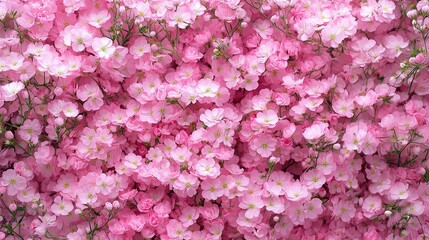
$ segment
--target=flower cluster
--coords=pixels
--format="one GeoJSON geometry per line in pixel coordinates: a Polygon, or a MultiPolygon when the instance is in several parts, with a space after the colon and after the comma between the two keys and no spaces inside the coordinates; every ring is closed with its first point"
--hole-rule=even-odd
{"type": "Polygon", "coordinates": [[[429,33],[429,2],[425,0],[335,0],[43,0],[7,0],[0,3],[0,239],[313,239],[429,239],[429,57],[427,45],[429,33]]]}

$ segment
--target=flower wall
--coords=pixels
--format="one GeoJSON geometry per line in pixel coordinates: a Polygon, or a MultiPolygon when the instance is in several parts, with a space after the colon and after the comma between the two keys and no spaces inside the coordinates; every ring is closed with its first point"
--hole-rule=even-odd
{"type": "Polygon", "coordinates": [[[429,239],[429,80],[428,68],[429,1],[400,0],[145,0],[1,0],[0,6],[0,239],[263,239],[356,239],[373,240],[396,239],[429,239]]]}

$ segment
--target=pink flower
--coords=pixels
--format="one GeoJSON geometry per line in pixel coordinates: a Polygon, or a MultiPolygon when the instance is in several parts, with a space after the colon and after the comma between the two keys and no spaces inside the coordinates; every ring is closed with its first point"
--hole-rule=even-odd
{"type": "Polygon", "coordinates": [[[113,177],[107,175],[103,173],[99,175],[96,180],[96,184],[95,189],[98,194],[98,192],[104,195],[106,195],[110,194],[115,186],[115,182],[113,177]]]}
{"type": "Polygon", "coordinates": [[[353,101],[348,100],[344,99],[338,99],[333,101],[333,110],[340,115],[345,117],[349,118],[353,117],[354,114],[353,111],[355,107],[353,101]]]}
{"type": "Polygon", "coordinates": [[[265,205],[267,210],[279,214],[284,212],[285,210],[285,204],[283,198],[277,197],[271,197],[273,198],[266,199],[264,205],[265,205]]]}
{"type": "Polygon", "coordinates": [[[54,155],[54,148],[51,146],[40,146],[34,154],[34,157],[39,164],[49,164],[49,163],[52,159],[54,155]]]}
{"type": "Polygon", "coordinates": [[[177,11],[173,13],[169,16],[169,22],[168,20],[169,26],[173,27],[177,25],[179,28],[184,29],[191,23],[191,16],[192,16],[189,10],[189,8],[188,10],[185,4],[184,6],[177,8],[177,11]]]}
{"type": "Polygon", "coordinates": [[[272,128],[276,125],[279,119],[278,120],[278,116],[276,112],[272,110],[266,110],[266,111],[258,113],[255,119],[255,121],[265,127],[272,128]]]}
{"type": "Polygon", "coordinates": [[[304,207],[306,211],[306,217],[310,219],[316,219],[318,216],[319,215],[323,213],[323,206],[322,201],[318,198],[314,198],[309,201],[305,202],[304,207]]]}
{"type": "Polygon", "coordinates": [[[251,91],[257,89],[259,85],[258,83],[259,77],[256,75],[248,74],[243,77],[243,81],[241,85],[245,87],[244,88],[248,91],[251,91]]]}
{"type": "Polygon", "coordinates": [[[23,177],[17,174],[13,169],[9,169],[9,170],[4,171],[0,180],[0,184],[5,187],[7,187],[7,194],[10,196],[14,196],[20,191],[24,190],[27,186],[27,180],[23,177]]]}
{"type": "Polygon", "coordinates": [[[346,36],[342,29],[336,24],[333,21],[332,24],[329,24],[322,30],[321,35],[322,40],[325,45],[330,47],[337,48],[345,38],[346,36]]]}
{"type": "Polygon", "coordinates": [[[333,211],[333,215],[339,218],[344,222],[350,222],[350,220],[354,218],[356,211],[355,207],[354,207],[353,203],[349,202],[350,201],[341,200],[339,203],[334,206],[333,211]]]}
{"type": "Polygon", "coordinates": [[[307,188],[298,181],[296,181],[289,185],[285,185],[284,188],[284,190],[286,194],[287,199],[288,199],[291,201],[299,201],[309,196],[309,192],[308,192],[307,188]]]}
{"type": "Polygon", "coordinates": [[[395,58],[399,56],[402,52],[402,50],[406,48],[409,44],[402,36],[398,35],[387,35],[384,39],[384,45],[387,49],[391,56],[395,58]]]}
{"type": "Polygon", "coordinates": [[[215,125],[220,121],[221,121],[224,116],[224,109],[220,108],[215,108],[211,110],[208,110],[210,109],[205,110],[204,114],[200,115],[200,120],[203,121],[206,126],[211,127],[215,125]]]}
{"type": "Polygon", "coordinates": [[[191,237],[191,232],[187,230],[187,229],[183,224],[176,220],[172,219],[171,221],[170,219],[166,227],[168,236],[171,238],[176,239],[190,239],[191,237]]]}
{"type": "Polygon", "coordinates": [[[326,178],[325,177],[319,170],[315,169],[313,169],[301,175],[301,177],[305,184],[309,190],[314,189],[318,189],[322,187],[326,182],[326,178]]]}
{"type": "Polygon", "coordinates": [[[219,85],[209,79],[203,79],[199,81],[196,88],[197,94],[201,97],[215,97],[219,89],[219,85]]]}
{"type": "Polygon", "coordinates": [[[195,169],[199,176],[206,177],[214,178],[220,175],[220,168],[219,164],[215,162],[212,158],[203,158],[196,163],[195,168],[195,169]]]}
{"type": "Polygon", "coordinates": [[[314,124],[304,130],[303,134],[304,138],[305,138],[311,142],[316,140],[323,136],[329,125],[327,123],[321,122],[317,122],[319,123],[312,123],[314,124]]]}
{"type": "Polygon", "coordinates": [[[73,205],[70,201],[66,200],[59,196],[58,196],[54,199],[54,202],[51,206],[51,210],[55,215],[60,216],[65,216],[69,214],[73,209],[73,205]]]}
{"type": "Polygon", "coordinates": [[[137,155],[133,153],[128,153],[124,158],[124,166],[128,168],[129,169],[134,170],[138,168],[142,163],[143,159],[142,157],[137,155]]]}
{"type": "Polygon", "coordinates": [[[406,211],[407,213],[415,216],[419,216],[423,214],[426,208],[422,201],[413,201],[410,206],[407,207],[406,211]]]}
{"type": "Polygon", "coordinates": [[[155,203],[153,199],[149,198],[144,198],[146,199],[139,200],[137,206],[138,210],[141,212],[149,212],[152,207],[153,207],[155,203]]]}
{"type": "Polygon", "coordinates": [[[78,189],[78,194],[77,194],[81,204],[87,204],[91,205],[97,202],[98,198],[95,189],[92,189],[87,187],[84,189],[78,189]]]}
{"type": "Polygon", "coordinates": [[[21,138],[26,141],[31,143],[36,144],[39,142],[39,137],[42,132],[42,127],[39,121],[40,120],[34,119],[35,120],[26,119],[24,123],[19,129],[18,132],[21,138]]]}
{"type": "Polygon", "coordinates": [[[184,59],[183,57],[184,62],[195,62],[199,60],[203,57],[203,55],[196,47],[190,46],[191,47],[187,47],[184,51],[184,59]]]}
{"type": "Polygon", "coordinates": [[[102,93],[100,89],[96,83],[92,82],[92,83],[82,85],[84,86],[79,87],[76,93],[76,95],[80,100],[85,101],[91,98],[98,98],[102,96],[102,93]]]}
{"type": "Polygon", "coordinates": [[[93,49],[96,53],[98,57],[102,58],[107,59],[111,57],[115,51],[115,48],[111,39],[104,37],[100,38],[94,38],[92,41],[91,45],[93,49]]]}
{"type": "Polygon", "coordinates": [[[132,215],[128,220],[128,226],[132,228],[131,229],[137,232],[141,232],[145,226],[146,222],[146,220],[143,216],[139,215],[140,216],[134,215],[132,215]]]}
{"type": "Polygon", "coordinates": [[[220,181],[216,179],[216,180],[211,179],[207,179],[201,183],[201,187],[203,191],[202,194],[202,196],[206,199],[215,200],[220,197],[223,196],[223,192],[224,192],[220,185],[220,181]]]}
{"type": "Polygon", "coordinates": [[[141,37],[135,40],[133,44],[130,48],[130,54],[133,55],[134,58],[137,59],[141,57],[145,54],[150,52],[151,51],[150,46],[147,42],[146,39],[147,38],[141,37]]]}
{"type": "Polygon", "coordinates": [[[273,34],[273,30],[269,21],[265,20],[262,20],[258,19],[254,24],[253,28],[254,28],[256,32],[260,35],[262,39],[267,39],[273,34]]]}
{"type": "Polygon", "coordinates": [[[362,209],[363,215],[367,218],[371,218],[378,213],[382,208],[382,203],[381,199],[377,196],[369,196],[363,201],[362,205],[362,209]]]}
{"type": "Polygon", "coordinates": [[[4,101],[13,101],[17,98],[17,94],[24,89],[24,84],[21,82],[12,82],[5,85],[1,86],[0,93],[2,93],[2,97],[4,101]]]}
{"type": "Polygon", "coordinates": [[[76,104],[72,102],[65,102],[65,103],[62,108],[64,109],[62,110],[65,116],[68,117],[72,118],[73,117],[77,117],[79,114],[79,110],[76,104]]]}
{"type": "Polygon", "coordinates": [[[179,218],[179,220],[183,223],[184,227],[188,227],[195,223],[196,221],[199,217],[199,212],[197,208],[191,207],[187,207],[183,208],[181,215],[179,218]]]}
{"type": "Polygon", "coordinates": [[[93,38],[94,38],[93,34],[85,25],[83,26],[76,26],[72,27],[70,26],[66,29],[70,30],[64,33],[64,37],[64,44],[67,46],[71,46],[74,52],[81,52],[85,50],[86,47],[91,46],[93,38]]]}
{"type": "Polygon", "coordinates": [[[263,200],[260,197],[251,195],[250,196],[246,195],[241,200],[239,206],[242,209],[246,210],[245,213],[245,215],[246,217],[251,219],[259,216],[261,208],[265,207],[264,206],[263,200]]]}
{"type": "Polygon", "coordinates": [[[397,182],[391,186],[389,193],[390,193],[389,195],[392,200],[401,200],[406,199],[409,197],[409,193],[408,189],[409,185],[405,183],[397,182]]]}
{"type": "Polygon", "coordinates": [[[86,6],[84,5],[86,5],[84,0],[63,0],[63,3],[66,8],[65,9],[66,12],[68,13],[72,13],[79,10],[81,8],[86,6]]]}
{"type": "Polygon", "coordinates": [[[276,140],[269,135],[259,135],[258,137],[253,140],[252,139],[251,145],[250,147],[259,154],[263,157],[269,157],[275,149],[277,143],[276,140]]]}
{"type": "Polygon", "coordinates": [[[110,19],[110,15],[108,11],[105,9],[97,12],[94,11],[89,13],[86,17],[87,20],[89,24],[97,28],[102,28],[100,27],[110,19]]]}
{"type": "Polygon", "coordinates": [[[381,240],[382,238],[376,230],[372,229],[372,230],[365,233],[364,236],[363,240],[381,240]]]}
{"type": "Polygon", "coordinates": [[[377,15],[376,13],[375,18],[377,21],[384,22],[389,22],[394,19],[396,18],[395,15],[394,11],[396,7],[395,3],[391,1],[387,0],[381,0],[378,2],[377,15]]]}
{"type": "Polygon", "coordinates": [[[188,173],[184,172],[185,173],[180,174],[178,178],[176,180],[173,185],[174,189],[174,191],[178,193],[179,197],[180,196],[186,197],[186,196],[190,197],[194,196],[197,192],[197,188],[199,187],[199,182],[197,177],[188,173]]]}

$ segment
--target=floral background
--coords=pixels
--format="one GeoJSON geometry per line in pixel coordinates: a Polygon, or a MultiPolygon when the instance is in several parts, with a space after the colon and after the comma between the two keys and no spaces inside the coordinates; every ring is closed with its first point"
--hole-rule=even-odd
{"type": "Polygon", "coordinates": [[[428,239],[429,235],[429,82],[428,65],[429,1],[398,0],[25,0],[0,0],[0,239],[294,239],[357,239],[372,240],[395,239],[428,239]]]}

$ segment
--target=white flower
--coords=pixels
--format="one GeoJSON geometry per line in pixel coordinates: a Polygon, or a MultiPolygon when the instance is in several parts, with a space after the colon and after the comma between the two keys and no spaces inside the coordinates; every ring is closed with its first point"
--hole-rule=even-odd
{"type": "Polygon", "coordinates": [[[12,101],[16,99],[16,95],[23,89],[24,89],[24,84],[21,82],[12,82],[10,83],[5,85],[1,87],[1,89],[3,93],[3,97],[5,101],[12,101]]]}

